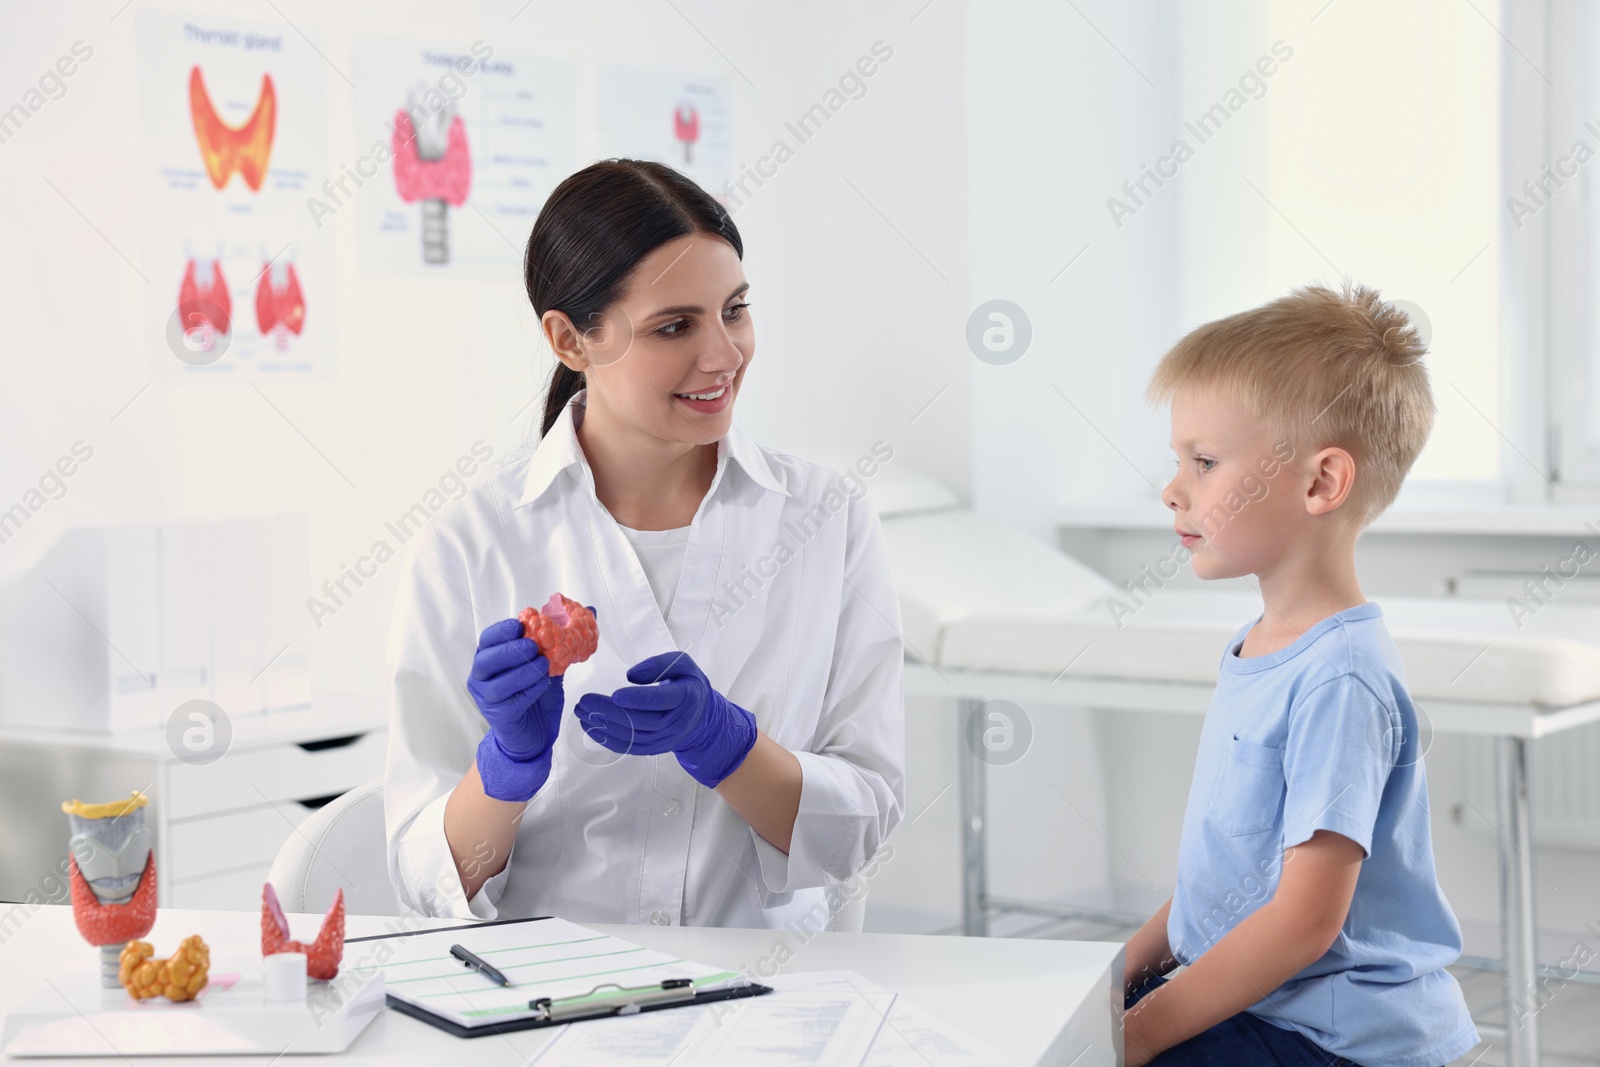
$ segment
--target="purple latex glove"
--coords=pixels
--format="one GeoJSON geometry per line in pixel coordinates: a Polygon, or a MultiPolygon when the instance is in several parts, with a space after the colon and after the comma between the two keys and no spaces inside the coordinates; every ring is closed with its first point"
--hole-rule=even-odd
{"type": "Polygon", "coordinates": [[[524,626],[517,618],[498,621],[482,631],[467,687],[490,729],[478,746],[476,761],[486,795],[500,800],[528,802],[547,781],[564,705],[563,675],[549,676],[549,661],[540,653],[535,642],[523,636],[524,626]]]}
{"type": "Polygon", "coordinates": [[[626,676],[635,685],[619,688],[609,696],[589,692],[578,700],[575,711],[587,735],[613,752],[647,755],[674,752],[683,768],[701,784],[712,789],[741,765],[756,742],[757,730],[754,715],[718,693],[687,653],[672,651],[648,658],[631,667],[626,676]]]}

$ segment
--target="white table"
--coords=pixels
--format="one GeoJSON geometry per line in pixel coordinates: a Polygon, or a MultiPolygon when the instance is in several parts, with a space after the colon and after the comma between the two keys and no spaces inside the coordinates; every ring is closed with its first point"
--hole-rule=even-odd
{"type": "MultiPolygon", "coordinates": [[[[1114,943],[821,932],[808,938],[791,931],[600,925],[599,930],[696,961],[763,974],[762,963],[785,941],[793,955],[781,973],[851,969],[912,1001],[1022,1064],[1104,1067],[1121,1063],[1120,1007],[1124,946],[1114,943]]],[[[45,906],[16,926],[0,947],[0,1012],[32,995],[43,973],[96,969],[97,953],[80,939],[67,906],[45,906]]],[[[211,947],[213,972],[244,971],[260,968],[258,913],[162,909],[149,939],[163,956],[186,935],[200,933],[211,947]]],[[[393,1011],[384,1011],[343,1055],[360,1062],[434,1064],[459,1061],[468,1047],[443,1031],[393,1011]]],[[[470,1041],[473,1067],[522,1066],[552,1039],[552,1032],[532,1030],[470,1041]]],[[[131,1059],[139,1065],[161,1062],[229,1067],[272,1062],[273,1056],[131,1059]]],[[[389,932],[398,920],[349,915],[345,934],[356,937],[389,932]]],[[[105,1065],[115,1059],[6,1059],[7,1063],[105,1065]]],[[[315,929],[321,917],[290,919],[295,930],[315,929]]],[[[346,961],[358,959],[358,945],[349,947],[346,961]]],[[[457,925],[437,919],[432,925],[457,925]]]]}

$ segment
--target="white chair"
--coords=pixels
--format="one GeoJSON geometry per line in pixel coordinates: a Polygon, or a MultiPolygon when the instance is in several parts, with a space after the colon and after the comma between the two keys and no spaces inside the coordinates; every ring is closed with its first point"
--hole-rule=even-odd
{"type": "MultiPolygon", "coordinates": [[[[347,913],[366,915],[401,915],[401,909],[388,877],[382,778],[359,785],[311,814],[281,847],[268,876],[285,912],[321,914],[332,904],[335,891],[343,887],[347,913]]],[[[835,914],[831,930],[862,933],[866,911],[865,883],[854,900],[845,900],[835,914]]]]}
{"type": "Polygon", "coordinates": [[[366,915],[401,915],[401,909],[388,876],[382,778],[375,779],[356,787],[311,814],[281,847],[268,876],[285,912],[324,913],[332,903],[336,889],[344,889],[346,913],[366,915]]]}
{"type": "Polygon", "coordinates": [[[866,912],[866,884],[863,878],[860,885],[860,891],[854,900],[845,899],[836,913],[832,929],[838,932],[859,933],[863,932],[866,912]]]}

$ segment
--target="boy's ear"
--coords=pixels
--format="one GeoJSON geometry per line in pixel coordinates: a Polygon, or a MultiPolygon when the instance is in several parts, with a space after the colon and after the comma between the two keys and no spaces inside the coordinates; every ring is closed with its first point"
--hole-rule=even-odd
{"type": "Polygon", "coordinates": [[[1353,456],[1345,449],[1331,446],[1321,450],[1312,457],[1312,480],[1306,492],[1306,505],[1308,513],[1314,516],[1333,512],[1343,504],[1353,489],[1356,473],[1356,466],[1353,456]]]}

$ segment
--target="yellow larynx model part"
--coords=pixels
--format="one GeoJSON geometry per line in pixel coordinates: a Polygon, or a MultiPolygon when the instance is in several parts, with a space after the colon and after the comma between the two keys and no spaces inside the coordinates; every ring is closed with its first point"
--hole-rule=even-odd
{"type": "Polygon", "coordinates": [[[129,799],[93,804],[86,804],[76,799],[62,803],[61,807],[64,813],[87,819],[96,819],[120,816],[144,807],[148,804],[147,798],[141,790],[134,790],[129,799]]]}

